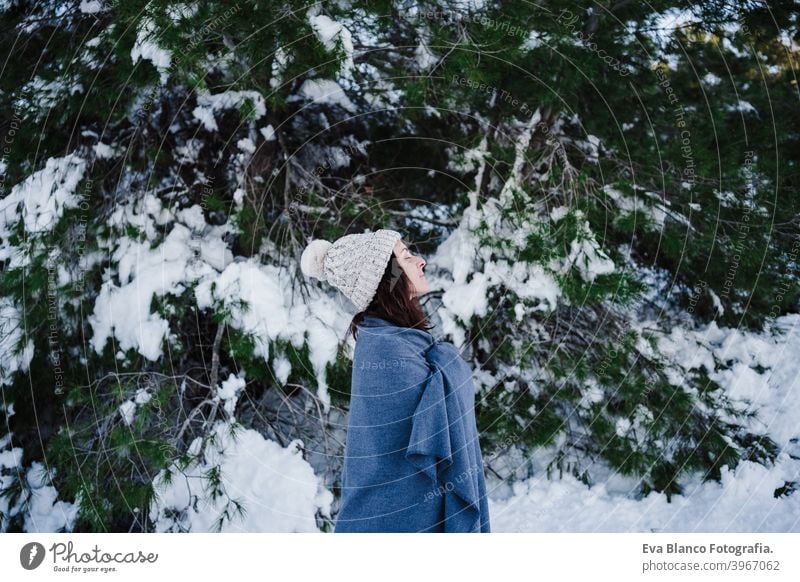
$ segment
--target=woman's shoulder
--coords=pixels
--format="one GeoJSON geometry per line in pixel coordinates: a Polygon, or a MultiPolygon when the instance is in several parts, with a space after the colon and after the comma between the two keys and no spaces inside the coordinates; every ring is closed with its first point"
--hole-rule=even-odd
{"type": "Polygon", "coordinates": [[[434,345],[436,340],[429,334],[412,328],[394,327],[360,329],[355,345],[354,357],[371,359],[389,357],[398,358],[404,360],[416,360],[423,361],[426,356],[426,352],[434,345]]]}
{"type": "Polygon", "coordinates": [[[399,326],[377,317],[371,316],[367,316],[358,326],[358,337],[357,342],[364,338],[385,342],[415,342],[425,344],[432,344],[436,339],[427,331],[415,328],[399,326]]]}
{"type": "Polygon", "coordinates": [[[375,333],[364,333],[360,332],[355,344],[355,350],[363,352],[366,351],[377,351],[395,353],[403,357],[408,357],[416,355],[423,358],[424,353],[432,347],[435,343],[434,339],[407,333],[397,334],[375,333]]]}
{"type": "Polygon", "coordinates": [[[436,339],[428,353],[429,357],[444,361],[446,362],[455,358],[457,358],[466,363],[467,360],[461,350],[452,343],[441,339],[436,339]]]}

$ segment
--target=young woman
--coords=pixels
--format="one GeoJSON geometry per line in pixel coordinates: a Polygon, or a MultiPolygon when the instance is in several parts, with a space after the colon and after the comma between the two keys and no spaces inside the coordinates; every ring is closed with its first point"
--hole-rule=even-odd
{"type": "Polygon", "coordinates": [[[335,532],[490,532],[490,526],[482,460],[474,410],[474,388],[470,368],[453,344],[435,339],[418,297],[429,290],[424,271],[426,260],[413,254],[397,231],[382,229],[372,233],[346,235],[333,243],[322,240],[311,241],[300,260],[303,274],[329,282],[345,294],[358,309],[348,329],[356,340],[354,356],[340,508],[336,517],[335,532]]]}

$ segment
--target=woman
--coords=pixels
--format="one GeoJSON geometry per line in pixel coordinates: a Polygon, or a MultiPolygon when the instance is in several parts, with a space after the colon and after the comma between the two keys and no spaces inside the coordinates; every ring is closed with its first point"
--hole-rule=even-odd
{"type": "Polygon", "coordinates": [[[490,532],[490,527],[482,461],[474,411],[474,388],[470,368],[453,344],[434,339],[418,296],[430,290],[424,274],[425,260],[412,254],[397,231],[381,229],[371,233],[345,235],[333,243],[322,240],[312,240],[301,256],[301,269],[306,276],[328,281],[351,300],[358,310],[349,327],[356,341],[354,350],[350,408],[345,452],[341,502],[333,532],[490,532]]]}

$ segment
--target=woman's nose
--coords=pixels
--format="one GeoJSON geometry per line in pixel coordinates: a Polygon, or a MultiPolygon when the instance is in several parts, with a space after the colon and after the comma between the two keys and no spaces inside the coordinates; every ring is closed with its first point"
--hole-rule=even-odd
{"type": "Polygon", "coordinates": [[[423,269],[426,265],[427,264],[424,258],[420,257],[419,259],[420,263],[419,265],[420,269],[423,269]]]}

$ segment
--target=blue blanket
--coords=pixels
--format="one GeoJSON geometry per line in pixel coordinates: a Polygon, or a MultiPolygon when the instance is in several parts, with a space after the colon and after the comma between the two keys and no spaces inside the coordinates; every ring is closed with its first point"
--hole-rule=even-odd
{"type": "Polygon", "coordinates": [[[345,453],[341,501],[334,532],[491,532],[483,468],[474,410],[474,388],[470,367],[451,343],[438,340],[425,331],[397,326],[381,318],[368,315],[360,326],[354,352],[351,397],[345,453]]]}

